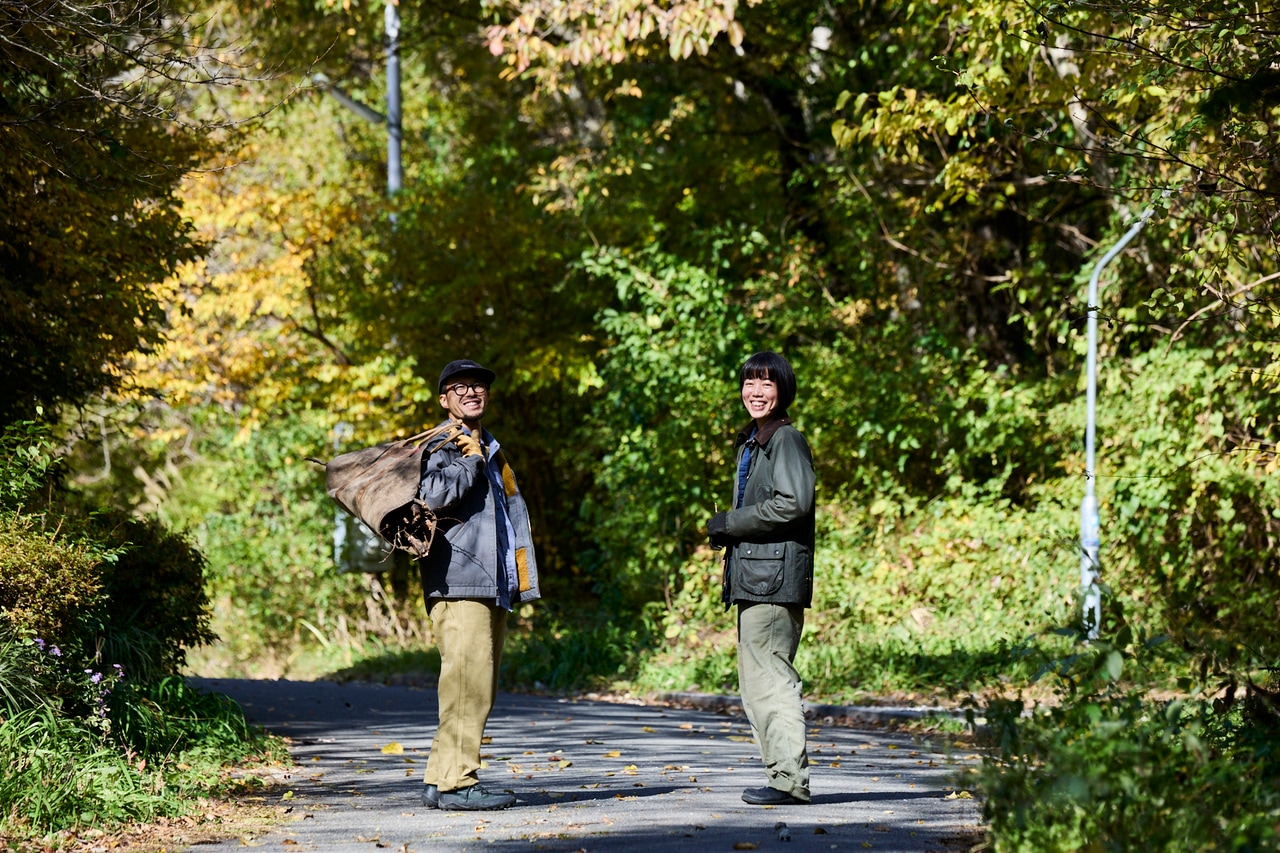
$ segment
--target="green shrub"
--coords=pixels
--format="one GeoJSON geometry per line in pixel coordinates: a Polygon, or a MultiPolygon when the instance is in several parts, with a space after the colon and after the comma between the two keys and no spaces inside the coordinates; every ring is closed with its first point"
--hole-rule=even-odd
{"type": "Polygon", "coordinates": [[[131,678],[147,681],[179,669],[187,648],[213,639],[203,581],[204,560],[185,537],[167,530],[155,519],[137,519],[114,513],[102,514],[88,524],[64,517],[57,532],[46,531],[47,518],[0,512],[0,622],[11,635],[33,637],[60,648],[72,666],[121,664],[131,678]]]}
{"type": "Polygon", "coordinates": [[[1141,684],[1143,670],[1159,663],[1162,642],[1138,636],[1112,613],[1110,639],[1076,645],[1074,654],[1046,666],[1058,681],[1057,701],[1027,708],[1021,699],[992,701],[985,711],[998,751],[984,762],[982,784],[993,849],[1006,853],[1046,853],[1081,850],[1118,851],[1257,851],[1274,849],[1280,842],[1279,730],[1250,724],[1238,711],[1195,697],[1174,701],[1155,701],[1141,684]]]}
{"type": "Polygon", "coordinates": [[[121,664],[131,679],[147,681],[178,671],[185,661],[186,650],[215,639],[209,626],[210,609],[205,587],[205,559],[187,537],[166,528],[157,518],[136,518],[119,511],[95,514],[93,528],[98,539],[109,544],[120,556],[105,566],[104,583],[106,602],[99,650],[103,662],[121,664]]]}
{"type": "Polygon", "coordinates": [[[102,574],[105,562],[113,556],[111,551],[92,543],[74,538],[61,529],[48,530],[46,521],[38,517],[0,512],[0,620],[11,634],[39,637],[73,655],[92,654],[91,637],[97,627],[96,616],[107,603],[102,574]]]}
{"type": "Polygon", "coordinates": [[[1127,370],[1113,378],[1114,392],[1125,394],[1130,407],[1112,415],[1124,436],[1110,443],[1111,466],[1117,475],[1105,508],[1114,521],[1111,546],[1119,579],[1149,593],[1160,609],[1168,633],[1210,670],[1243,680],[1252,668],[1280,666],[1280,512],[1280,479],[1275,476],[1275,453],[1265,452],[1263,437],[1280,419],[1280,396],[1260,389],[1229,353],[1176,350],[1132,359],[1127,370]]]}

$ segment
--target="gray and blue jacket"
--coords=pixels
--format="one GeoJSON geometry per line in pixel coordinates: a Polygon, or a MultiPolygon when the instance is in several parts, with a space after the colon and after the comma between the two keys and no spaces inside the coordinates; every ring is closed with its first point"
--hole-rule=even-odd
{"type": "Polygon", "coordinates": [[[438,527],[428,556],[419,561],[424,591],[426,598],[489,599],[508,610],[518,604],[540,598],[537,570],[528,510],[512,470],[495,438],[485,430],[481,435],[482,456],[464,456],[453,442],[438,442],[424,458],[419,495],[437,514],[438,527]]]}

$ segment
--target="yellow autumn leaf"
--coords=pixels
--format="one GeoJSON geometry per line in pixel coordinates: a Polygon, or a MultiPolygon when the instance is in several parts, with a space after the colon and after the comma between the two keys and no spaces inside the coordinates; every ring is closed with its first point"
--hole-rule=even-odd
{"type": "Polygon", "coordinates": [[[381,754],[392,755],[402,755],[404,752],[404,748],[402,744],[398,742],[391,742],[380,748],[381,754]]]}

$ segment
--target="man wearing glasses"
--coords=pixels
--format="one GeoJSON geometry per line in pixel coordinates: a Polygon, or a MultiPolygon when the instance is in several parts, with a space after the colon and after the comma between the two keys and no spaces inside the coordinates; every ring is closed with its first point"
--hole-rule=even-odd
{"type": "Polygon", "coordinates": [[[438,688],[439,720],[425,773],[422,801],[426,807],[456,810],[494,810],[514,805],[514,795],[486,790],[478,781],[483,731],[495,699],[500,659],[509,611],[517,604],[540,598],[528,511],[512,471],[496,439],[480,425],[496,373],[469,359],[451,361],[441,372],[438,383],[439,401],[451,420],[461,424],[464,432],[451,442],[443,443],[424,459],[419,495],[438,515],[438,527],[428,556],[419,562],[427,609],[442,662],[438,688]]]}

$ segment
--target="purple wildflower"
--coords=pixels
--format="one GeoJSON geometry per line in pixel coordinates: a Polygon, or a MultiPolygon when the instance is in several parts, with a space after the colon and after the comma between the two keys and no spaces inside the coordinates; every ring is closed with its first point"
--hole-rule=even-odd
{"type": "Polygon", "coordinates": [[[34,638],[33,642],[37,648],[44,652],[46,645],[44,640],[40,638],[34,638]]]}
{"type": "Polygon", "coordinates": [[[49,651],[53,656],[57,657],[61,657],[62,653],[60,649],[56,646],[52,646],[49,651]]]}

